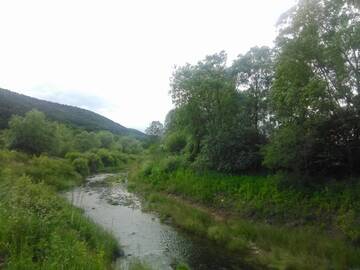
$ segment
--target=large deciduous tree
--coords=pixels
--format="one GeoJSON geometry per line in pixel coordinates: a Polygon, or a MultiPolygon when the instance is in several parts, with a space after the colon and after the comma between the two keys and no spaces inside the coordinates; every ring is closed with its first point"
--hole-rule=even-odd
{"type": "Polygon", "coordinates": [[[360,12],[355,2],[339,0],[301,0],[299,4],[284,15],[280,21],[280,34],[277,40],[277,62],[275,78],[271,93],[272,104],[277,121],[278,128],[271,140],[270,144],[265,150],[265,164],[270,167],[290,169],[312,174],[320,172],[327,173],[331,170],[343,171],[347,170],[351,171],[358,166],[360,138],[359,119],[360,53],[360,12]]]}
{"type": "Polygon", "coordinates": [[[222,171],[237,171],[251,169],[259,165],[258,142],[258,136],[248,116],[250,112],[248,98],[245,94],[238,91],[232,70],[226,66],[227,55],[223,52],[209,56],[195,65],[189,64],[176,69],[171,80],[171,95],[176,108],[174,112],[168,117],[168,127],[187,132],[190,139],[190,160],[207,167],[222,171]]]}
{"type": "Polygon", "coordinates": [[[268,125],[270,117],[268,102],[268,95],[272,83],[274,70],[273,59],[273,55],[272,50],[268,47],[265,46],[261,47],[253,47],[244,55],[239,55],[237,59],[234,62],[231,68],[232,72],[235,77],[237,90],[243,92],[248,97],[249,115],[254,129],[264,134],[268,132],[268,125]]]}

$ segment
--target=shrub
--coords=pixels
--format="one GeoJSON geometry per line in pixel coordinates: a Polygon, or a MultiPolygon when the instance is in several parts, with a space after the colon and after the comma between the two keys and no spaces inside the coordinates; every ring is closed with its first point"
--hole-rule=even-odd
{"type": "Polygon", "coordinates": [[[71,162],[78,158],[83,156],[83,154],[79,152],[68,152],[65,156],[65,158],[71,161],[71,162]]]}
{"type": "Polygon", "coordinates": [[[160,169],[164,172],[166,173],[170,173],[175,171],[180,168],[184,165],[184,163],[183,159],[179,156],[169,156],[161,161],[160,165],[160,169]]]}
{"type": "Polygon", "coordinates": [[[114,166],[116,165],[116,161],[114,157],[110,151],[106,149],[99,149],[97,152],[98,155],[105,167],[109,167],[114,166]]]}
{"type": "Polygon", "coordinates": [[[342,213],[338,215],[337,221],[338,225],[345,235],[352,241],[356,243],[360,243],[360,218],[352,208],[351,210],[342,213]]]}
{"type": "Polygon", "coordinates": [[[86,158],[87,159],[90,172],[93,173],[97,172],[102,169],[103,169],[104,165],[102,160],[97,154],[93,153],[87,153],[83,155],[85,159],[86,158]]]}
{"type": "Polygon", "coordinates": [[[143,165],[141,169],[140,174],[145,177],[150,176],[152,174],[153,164],[152,162],[147,162],[144,164],[143,165]]]}
{"type": "Polygon", "coordinates": [[[72,163],[72,164],[77,172],[81,174],[82,176],[86,176],[89,175],[90,172],[88,164],[88,160],[82,157],[78,157],[80,158],[76,158],[72,163]]]}
{"type": "Polygon", "coordinates": [[[186,138],[183,134],[177,133],[173,133],[166,136],[165,142],[165,146],[166,150],[172,153],[180,153],[185,147],[187,143],[187,139],[186,138]]]}
{"type": "Polygon", "coordinates": [[[81,152],[85,152],[90,150],[96,148],[100,147],[101,143],[100,141],[94,132],[90,132],[84,131],[75,136],[75,149],[81,152]]]}
{"type": "Polygon", "coordinates": [[[137,154],[141,152],[142,151],[142,147],[141,143],[137,140],[130,137],[121,137],[119,140],[120,144],[121,143],[123,150],[124,153],[133,154],[137,154]]]}
{"type": "Polygon", "coordinates": [[[110,148],[114,141],[114,136],[111,132],[107,131],[101,131],[96,134],[96,135],[100,142],[100,146],[103,148],[110,148]]]}
{"type": "Polygon", "coordinates": [[[6,258],[5,265],[0,265],[6,269],[92,269],[109,269],[113,256],[117,249],[116,240],[108,233],[98,227],[81,214],[81,211],[72,207],[62,198],[58,196],[45,184],[35,184],[27,177],[2,179],[0,189],[2,193],[0,199],[0,258],[6,258]]]}
{"type": "Polygon", "coordinates": [[[45,116],[43,113],[36,110],[33,110],[27,113],[26,113],[25,117],[17,116],[13,116],[9,122],[9,147],[12,149],[20,150],[30,154],[34,154],[38,155],[45,152],[49,153],[53,153],[58,152],[56,148],[58,144],[56,130],[56,125],[46,120],[45,116]]]}
{"type": "Polygon", "coordinates": [[[29,176],[36,182],[43,182],[58,189],[64,189],[73,186],[77,184],[81,181],[81,177],[77,174],[72,165],[67,160],[50,158],[42,155],[43,156],[35,157],[29,161],[29,165],[25,167],[24,172],[29,176]]]}

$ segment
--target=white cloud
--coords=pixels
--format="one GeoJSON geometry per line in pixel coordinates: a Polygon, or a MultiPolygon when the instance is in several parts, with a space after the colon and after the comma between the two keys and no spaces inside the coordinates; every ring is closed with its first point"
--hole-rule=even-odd
{"type": "Polygon", "coordinates": [[[107,116],[123,125],[142,129],[153,120],[163,120],[167,112],[172,106],[168,95],[169,81],[173,66],[197,61],[206,55],[223,50],[227,50],[230,60],[256,45],[271,45],[276,34],[275,23],[280,14],[294,4],[295,0],[161,0],[134,0],[130,1],[112,0],[63,0],[59,1],[43,0],[24,1],[14,0],[1,0],[0,5],[0,87],[39,97],[54,99],[56,93],[67,102],[73,95],[73,101],[83,97],[84,102],[96,102],[83,105],[107,116]],[[93,97],[86,100],[86,96],[93,97]]]}

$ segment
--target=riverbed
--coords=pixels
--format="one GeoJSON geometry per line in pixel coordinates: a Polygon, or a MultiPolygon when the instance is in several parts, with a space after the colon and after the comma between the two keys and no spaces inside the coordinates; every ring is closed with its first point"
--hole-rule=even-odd
{"type": "Polygon", "coordinates": [[[156,213],[151,213],[143,211],[142,200],[136,195],[127,190],[127,173],[116,174],[117,181],[105,181],[110,177],[114,177],[114,174],[100,174],[89,177],[84,185],[66,193],[66,197],[76,206],[82,208],[87,216],[88,216],[95,222],[111,232],[118,240],[123,253],[115,262],[115,269],[127,270],[134,261],[140,261],[151,267],[151,269],[162,270],[168,270],[175,269],[177,265],[184,263],[194,270],[224,270],[249,269],[249,267],[241,263],[241,259],[233,254],[227,254],[222,248],[207,240],[190,235],[182,231],[171,225],[162,223],[156,213]]]}

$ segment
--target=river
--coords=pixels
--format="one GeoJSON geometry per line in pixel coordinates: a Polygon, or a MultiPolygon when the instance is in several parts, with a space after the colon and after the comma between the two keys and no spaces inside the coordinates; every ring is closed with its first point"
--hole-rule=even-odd
{"type": "Polygon", "coordinates": [[[70,191],[65,194],[68,199],[76,206],[84,209],[85,214],[95,222],[111,232],[116,237],[119,242],[124,254],[115,261],[115,269],[128,270],[130,264],[135,260],[144,262],[153,269],[160,270],[168,270],[173,269],[180,263],[184,263],[189,266],[192,270],[224,270],[249,269],[249,266],[245,266],[241,262],[241,258],[237,258],[234,254],[227,254],[222,248],[207,240],[190,235],[170,225],[162,223],[156,213],[143,212],[142,207],[142,200],[136,195],[129,192],[126,187],[127,177],[126,173],[116,175],[123,180],[112,184],[106,182],[107,178],[114,174],[99,174],[88,178],[85,184],[70,191]]]}

